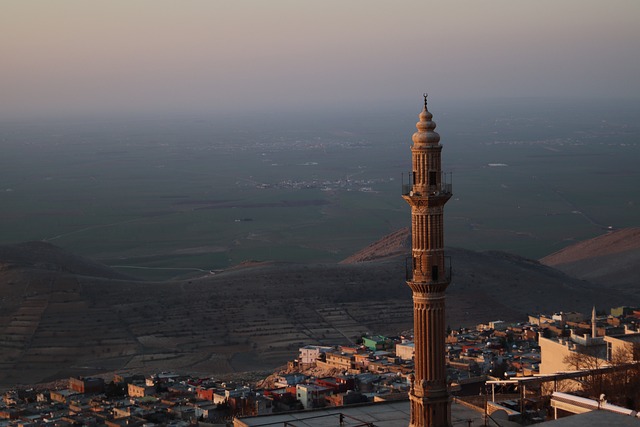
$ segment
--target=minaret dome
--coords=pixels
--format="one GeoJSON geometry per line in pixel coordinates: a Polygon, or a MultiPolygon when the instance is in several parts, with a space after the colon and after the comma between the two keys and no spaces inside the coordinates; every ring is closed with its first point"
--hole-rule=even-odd
{"type": "Polygon", "coordinates": [[[436,123],[432,120],[433,116],[428,110],[427,105],[427,94],[423,94],[425,99],[424,106],[419,116],[419,120],[416,124],[417,132],[413,133],[412,140],[416,145],[434,145],[439,143],[440,139],[440,135],[435,131],[436,123]]]}

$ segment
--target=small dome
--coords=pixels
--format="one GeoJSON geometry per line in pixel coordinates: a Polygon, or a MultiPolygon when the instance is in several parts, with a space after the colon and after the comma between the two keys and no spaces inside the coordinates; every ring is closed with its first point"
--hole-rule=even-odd
{"type": "Polygon", "coordinates": [[[416,124],[417,131],[412,135],[412,140],[415,145],[424,144],[437,144],[440,140],[440,135],[433,130],[436,128],[436,123],[432,121],[433,115],[427,110],[426,97],[425,98],[425,104],[419,116],[419,120],[416,124]]]}

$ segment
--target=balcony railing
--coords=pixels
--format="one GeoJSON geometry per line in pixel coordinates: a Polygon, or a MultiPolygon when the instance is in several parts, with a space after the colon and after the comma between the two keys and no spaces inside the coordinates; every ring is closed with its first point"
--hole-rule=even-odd
{"type": "MultiPolygon", "coordinates": [[[[418,195],[426,196],[429,195],[452,194],[452,173],[441,172],[440,182],[438,184],[428,185],[428,194],[415,194],[418,195]]],[[[404,174],[402,174],[401,193],[404,196],[408,196],[415,195],[412,193],[413,189],[413,174],[411,171],[408,175],[408,183],[405,182],[404,174]]]]}
{"type": "MultiPolygon", "coordinates": [[[[450,282],[452,278],[452,265],[450,256],[444,256],[444,271],[438,273],[438,278],[433,281],[435,282],[450,282]]],[[[405,259],[405,277],[408,282],[414,279],[413,274],[413,269],[414,269],[412,256],[405,259]]]]}

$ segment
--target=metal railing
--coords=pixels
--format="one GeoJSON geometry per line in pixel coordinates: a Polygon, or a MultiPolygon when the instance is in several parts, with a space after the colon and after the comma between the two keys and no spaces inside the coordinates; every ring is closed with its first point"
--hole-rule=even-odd
{"type": "MultiPolygon", "coordinates": [[[[452,264],[450,256],[444,256],[444,271],[438,273],[438,278],[433,282],[450,282],[452,278],[452,264]]],[[[407,281],[413,280],[413,272],[414,268],[413,263],[413,257],[405,257],[405,277],[407,281]]]]}
{"type": "MultiPolygon", "coordinates": [[[[449,173],[441,172],[440,180],[439,184],[429,185],[429,194],[424,194],[426,195],[452,194],[452,174],[450,171],[449,173]]],[[[401,184],[401,194],[411,196],[413,188],[413,173],[409,172],[407,175],[409,181],[405,183],[405,177],[402,173],[401,184]]]]}
{"type": "MultiPolygon", "coordinates": [[[[338,413],[319,415],[304,417],[299,417],[299,419],[295,421],[283,421],[267,424],[260,424],[256,426],[274,426],[280,424],[284,427],[296,427],[300,426],[299,422],[305,423],[306,420],[309,420],[329,417],[337,420],[336,426],[364,427],[375,427],[375,423],[361,420],[355,417],[340,412],[338,413]]],[[[327,423],[332,421],[324,421],[321,425],[327,425],[327,423]]]]}

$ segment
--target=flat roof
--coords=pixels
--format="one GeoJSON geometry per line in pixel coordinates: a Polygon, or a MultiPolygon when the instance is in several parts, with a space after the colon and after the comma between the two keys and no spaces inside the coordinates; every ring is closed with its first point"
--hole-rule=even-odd
{"type": "MultiPolygon", "coordinates": [[[[409,424],[410,416],[410,406],[408,400],[403,400],[325,408],[278,414],[238,418],[234,419],[234,427],[272,427],[283,426],[288,423],[297,427],[315,427],[360,426],[364,423],[371,423],[376,427],[390,427],[405,426],[409,424]],[[343,424],[340,424],[340,414],[344,415],[343,424]]],[[[640,419],[629,416],[602,410],[595,410],[587,413],[568,416],[557,420],[547,421],[536,425],[554,427],[581,427],[585,426],[596,427],[640,427],[640,419]]],[[[472,426],[484,425],[484,414],[452,401],[451,412],[452,425],[468,425],[470,420],[472,426]]],[[[503,419],[497,419],[498,424],[490,418],[487,424],[492,427],[522,426],[520,424],[503,419]]]]}
{"type": "MultiPolygon", "coordinates": [[[[234,427],[284,426],[286,422],[297,427],[319,427],[356,426],[365,423],[372,423],[377,427],[395,427],[409,424],[410,416],[409,400],[399,401],[372,403],[339,407],[333,407],[289,413],[239,418],[234,419],[234,427]],[[344,423],[340,424],[340,414],[344,414],[344,423]]],[[[452,403],[452,425],[466,425],[470,419],[473,425],[482,425],[484,414],[456,403],[452,403]]],[[[504,425],[513,425],[506,421],[504,425]]]]}
{"type": "Polygon", "coordinates": [[[636,427],[640,426],[640,419],[630,416],[602,410],[596,410],[577,415],[573,415],[544,423],[543,423],[545,427],[580,427],[586,426],[593,427],[609,427],[613,426],[620,427],[636,427]]]}

